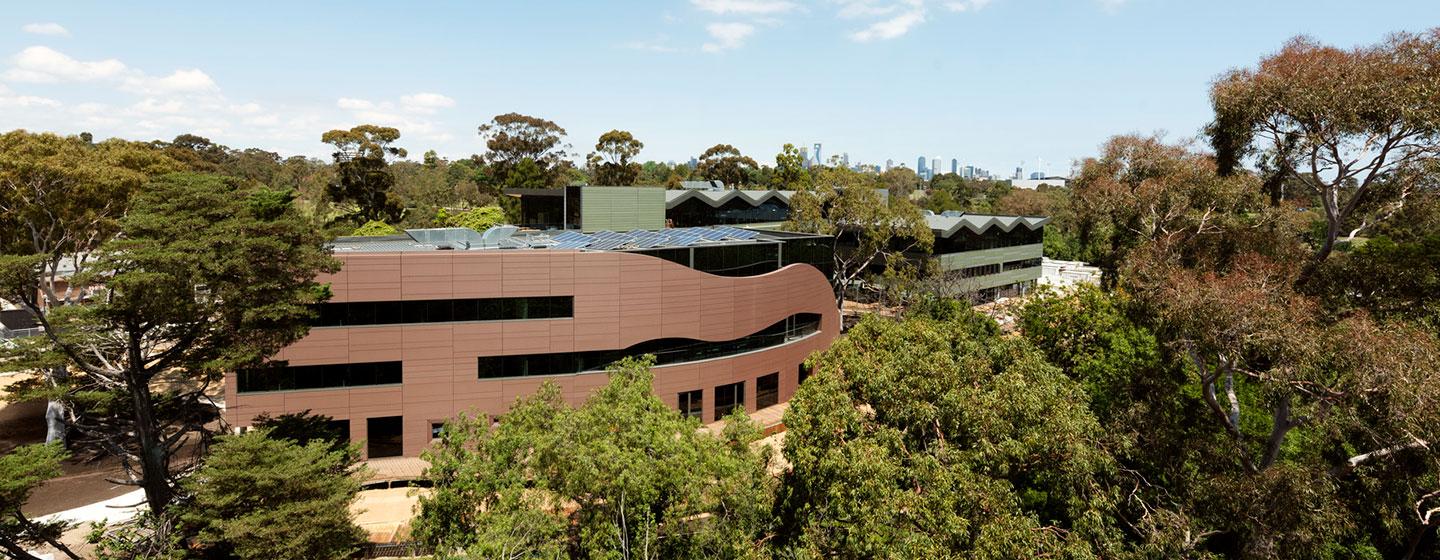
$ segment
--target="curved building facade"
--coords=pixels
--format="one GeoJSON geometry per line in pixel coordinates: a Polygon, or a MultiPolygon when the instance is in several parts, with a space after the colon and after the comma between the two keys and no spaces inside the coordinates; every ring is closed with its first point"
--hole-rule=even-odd
{"type": "Polygon", "coordinates": [[[666,248],[664,257],[628,251],[549,248],[455,250],[392,239],[393,243],[336,245],[343,269],[322,279],[334,292],[308,335],[273,357],[272,365],[226,376],[226,419],[234,426],[248,426],[256,416],[310,411],[335,418],[355,441],[365,440],[367,456],[419,455],[445,420],[463,412],[501,414],[519,397],[534,393],[543,382],[557,383],[568,401],[577,404],[608,381],[603,366],[625,355],[656,354],[654,389],[661,399],[685,413],[710,423],[737,405],[751,411],[788,400],[803,377],[802,363],[810,353],[826,348],[839,333],[840,321],[827,276],[811,264],[783,260],[785,240],[755,239],[666,248]],[[777,245],[775,263],[750,276],[718,275],[692,268],[708,250],[768,244],[777,245]]]}

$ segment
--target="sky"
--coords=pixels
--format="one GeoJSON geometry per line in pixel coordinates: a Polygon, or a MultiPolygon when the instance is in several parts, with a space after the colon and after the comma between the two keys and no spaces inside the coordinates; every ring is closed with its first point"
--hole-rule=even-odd
{"type": "Polygon", "coordinates": [[[608,129],[628,130],[646,144],[640,159],[684,161],[721,142],[769,164],[784,143],[823,144],[823,155],[848,153],[852,162],[914,164],[921,155],[1007,173],[1016,166],[1061,175],[1115,134],[1164,132],[1170,140],[1194,139],[1211,116],[1207,88],[1219,73],[1255,63],[1300,33],[1343,48],[1376,43],[1390,33],[1440,26],[1440,0],[1368,0],[764,0],[357,2],[26,2],[10,4],[0,16],[0,127],[151,141],[191,132],[232,147],[258,147],[290,155],[329,156],[320,136],[327,130],[369,123],[398,127],[412,159],[431,149],[449,158],[485,151],[476,128],[497,114],[516,112],[547,118],[564,127],[580,159],[608,129]]]}

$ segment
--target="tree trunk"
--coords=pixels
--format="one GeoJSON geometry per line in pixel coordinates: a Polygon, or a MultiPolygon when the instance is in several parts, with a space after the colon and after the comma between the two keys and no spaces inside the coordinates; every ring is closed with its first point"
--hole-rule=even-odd
{"type": "MultiPolygon", "coordinates": [[[[47,404],[45,417],[46,427],[46,443],[57,443],[65,447],[68,424],[67,417],[67,407],[62,401],[50,400],[47,404]]],[[[47,376],[52,387],[58,385],[68,379],[68,370],[64,365],[49,369],[47,376]]]]}
{"type": "Polygon", "coordinates": [[[127,385],[131,393],[134,409],[134,427],[139,446],[139,455],[141,462],[141,485],[151,512],[158,514],[163,513],[173,497],[173,492],[169,479],[169,469],[167,452],[163,445],[155,419],[149,384],[144,377],[131,373],[127,385]]]}

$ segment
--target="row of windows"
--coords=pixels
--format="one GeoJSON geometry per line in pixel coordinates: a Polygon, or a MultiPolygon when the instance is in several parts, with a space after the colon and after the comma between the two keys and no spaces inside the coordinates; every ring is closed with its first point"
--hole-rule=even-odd
{"type": "Polygon", "coordinates": [[[602,370],[611,363],[627,357],[649,354],[655,356],[655,365],[668,365],[729,356],[776,346],[806,336],[819,330],[821,318],[818,314],[800,313],[775,323],[756,333],[733,340],[714,342],[675,338],[646,341],[622,350],[616,350],[482,357],[478,358],[478,375],[480,379],[492,378],[567,374],[602,370]]]}
{"type": "Polygon", "coordinates": [[[754,276],[774,271],[782,266],[780,257],[781,243],[756,243],[641,250],[633,252],[652,256],[676,263],[703,272],[719,276],[742,277],[754,276]]]}
{"type": "Polygon", "coordinates": [[[501,320],[563,318],[573,317],[573,296],[546,296],[539,297],[483,298],[459,299],[326,303],[317,305],[318,316],[311,326],[322,327],[501,320]]]}
{"type": "Polygon", "coordinates": [[[1042,266],[1042,258],[1023,259],[1022,260],[1010,261],[1003,263],[1003,270],[1007,271],[1019,269],[1039,267],[1042,266]]]}
{"type": "Polygon", "coordinates": [[[970,278],[995,274],[1001,272],[1000,264],[989,264],[964,268],[959,271],[959,276],[963,278],[970,278]]]}
{"type": "Polygon", "coordinates": [[[937,237],[932,253],[937,255],[968,251],[1002,248],[1015,246],[1039,244],[1043,242],[1043,227],[1033,230],[1023,226],[1019,226],[1008,232],[993,228],[982,235],[962,228],[949,238],[937,237]]]}
{"type": "Polygon", "coordinates": [[[237,391],[242,393],[289,390],[354,387],[402,383],[403,373],[402,362],[398,361],[300,366],[274,365],[243,369],[237,371],[237,391]]]}
{"type": "MultiPolygon", "coordinates": [[[[714,387],[714,419],[718,421],[745,403],[745,381],[714,387]]],[[[779,372],[762,375],[756,379],[756,410],[774,406],[779,403],[779,372]]],[[[703,420],[703,389],[678,393],[678,408],[682,415],[703,420]]],[[[803,382],[807,370],[801,365],[799,382],[803,382]]]]}

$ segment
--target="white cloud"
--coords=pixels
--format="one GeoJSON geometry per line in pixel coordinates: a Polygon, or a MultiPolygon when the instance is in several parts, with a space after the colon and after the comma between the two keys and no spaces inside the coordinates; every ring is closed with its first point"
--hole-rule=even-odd
{"type": "Polygon", "coordinates": [[[858,42],[868,42],[878,40],[888,40],[903,36],[916,26],[924,22],[926,18],[923,4],[917,1],[910,3],[906,10],[894,16],[874,23],[865,29],[850,34],[851,39],[858,42]]]}
{"type": "Polygon", "coordinates": [[[417,93],[401,96],[400,103],[402,110],[415,113],[431,114],[438,110],[455,106],[455,100],[444,95],[436,93],[417,93]]]}
{"type": "Polygon", "coordinates": [[[798,7],[796,3],[786,0],[691,0],[692,5],[703,11],[724,15],[772,15],[790,12],[798,7]]]}
{"type": "Polygon", "coordinates": [[[336,104],[338,108],[349,110],[364,110],[373,108],[374,104],[367,100],[351,98],[339,98],[336,104]]]}
{"type": "Polygon", "coordinates": [[[22,26],[22,31],[26,33],[49,36],[70,37],[70,32],[58,23],[50,22],[43,22],[41,23],[32,23],[22,26]]]}
{"type": "Polygon", "coordinates": [[[957,12],[976,11],[982,9],[990,3],[990,0],[958,0],[945,3],[945,7],[951,11],[957,12]]]}
{"type": "Polygon", "coordinates": [[[123,89],[134,92],[148,94],[181,93],[200,93],[219,92],[219,87],[207,73],[197,69],[177,70],[168,76],[157,78],[140,75],[127,79],[123,89]]]}
{"type": "Polygon", "coordinates": [[[25,95],[16,96],[2,95],[6,92],[0,92],[0,107],[7,108],[58,108],[62,105],[59,101],[44,97],[25,95]]]}
{"type": "Polygon", "coordinates": [[[900,6],[893,3],[876,0],[839,0],[840,7],[837,16],[844,19],[872,18],[887,15],[896,11],[900,6]]]}
{"type": "Polygon", "coordinates": [[[124,64],[116,59],[108,59],[90,62],[80,61],[45,46],[33,46],[24,49],[12,58],[13,66],[3,74],[5,79],[16,82],[49,83],[103,80],[121,78],[132,71],[124,64]]]}
{"type": "Polygon", "coordinates": [[[703,52],[716,53],[740,47],[748,37],[754,33],[755,27],[750,24],[734,22],[728,23],[715,23],[707,25],[706,29],[715,41],[710,43],[705,43],[702,47],[703,52]]]}
{"type": "Polygon", "coordinates": [[[130,107],[131,110],[141,113],[154,114],[176,114],[185,111],[186,104],[176,99],[159,99],[151,97],[143,99],[130,107]]]}

